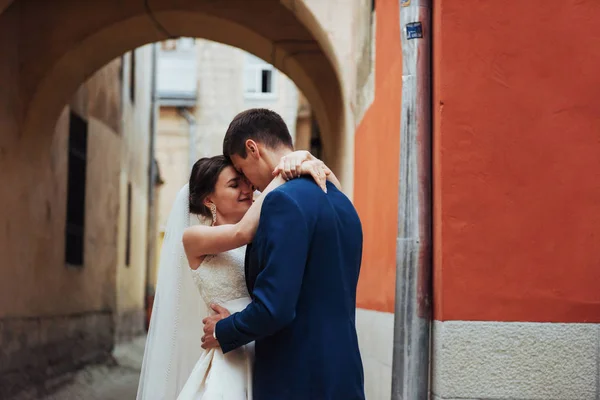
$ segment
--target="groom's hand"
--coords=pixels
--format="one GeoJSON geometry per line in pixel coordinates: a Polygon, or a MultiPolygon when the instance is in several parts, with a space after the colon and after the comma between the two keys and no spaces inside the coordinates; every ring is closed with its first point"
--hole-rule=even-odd
{"type": "Polygon", "coordinates": [[[220,346],[218,340],[214,336],[216,324],[220,320],[230,316],[230,312],[226,309],[220,306],[215,304],[211,304],[211,309],[216,312],[216,314],[203,319],[204,329],[204,335],[202,338],[202,345],[201,347],[205,349],[216,348],[220,346]]]}

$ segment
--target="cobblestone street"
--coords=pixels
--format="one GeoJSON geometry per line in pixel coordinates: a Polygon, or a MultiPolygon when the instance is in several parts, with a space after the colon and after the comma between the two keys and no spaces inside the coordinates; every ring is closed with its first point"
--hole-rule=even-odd
{"type": "Polygon", "coordinates": [[[44,398],[43,400],[124,400],[135,399],[146,337],[141,337],[129,342],[116,346],[114,353],[116,365],[97,365],[88,367],[78,372],[72,382],[50,396],[44,398]]]}

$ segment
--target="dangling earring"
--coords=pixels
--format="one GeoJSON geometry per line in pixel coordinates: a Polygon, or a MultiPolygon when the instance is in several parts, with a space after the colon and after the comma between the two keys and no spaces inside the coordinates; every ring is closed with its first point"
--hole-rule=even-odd
{"type": "Polygon", "coordinates": [[[212,215],[212,225],[214,226],[216,223],[217,215],[217,211],[216,206],[214,203],[210,203],[209,207],[212,215]]]}

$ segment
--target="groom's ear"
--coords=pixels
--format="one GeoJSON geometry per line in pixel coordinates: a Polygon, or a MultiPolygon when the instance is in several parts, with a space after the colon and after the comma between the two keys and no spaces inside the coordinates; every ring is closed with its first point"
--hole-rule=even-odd
{"type": "Polygon", "coordinates": [[[251,156],[255,159],[261,158],[260,157],[260,151],[258,145],[255,141],[251,139],[247,139],[245,143],[246,150],[247,154],[251,156]]]}

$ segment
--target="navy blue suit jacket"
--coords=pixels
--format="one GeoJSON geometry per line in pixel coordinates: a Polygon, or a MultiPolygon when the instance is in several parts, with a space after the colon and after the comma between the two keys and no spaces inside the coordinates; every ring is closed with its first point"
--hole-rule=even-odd
{"type": "Polygon", "coordinates": [[[364,399],[363,370],[355,326],[356,292],[362,253],[362,230],[360,221],[354,207],[346,196],[329,183],[327,195],[309,178],[300,178],[286,183],[267,195],[263,204],[259,226],[252,245],[248,246],[246,257],[247,282],[253,301],[246,309],[218,322],[216,326],[216,335],[223,351],[227,352],[255,340],[254,399],[259,400],[349,400],[364,399]]]}

